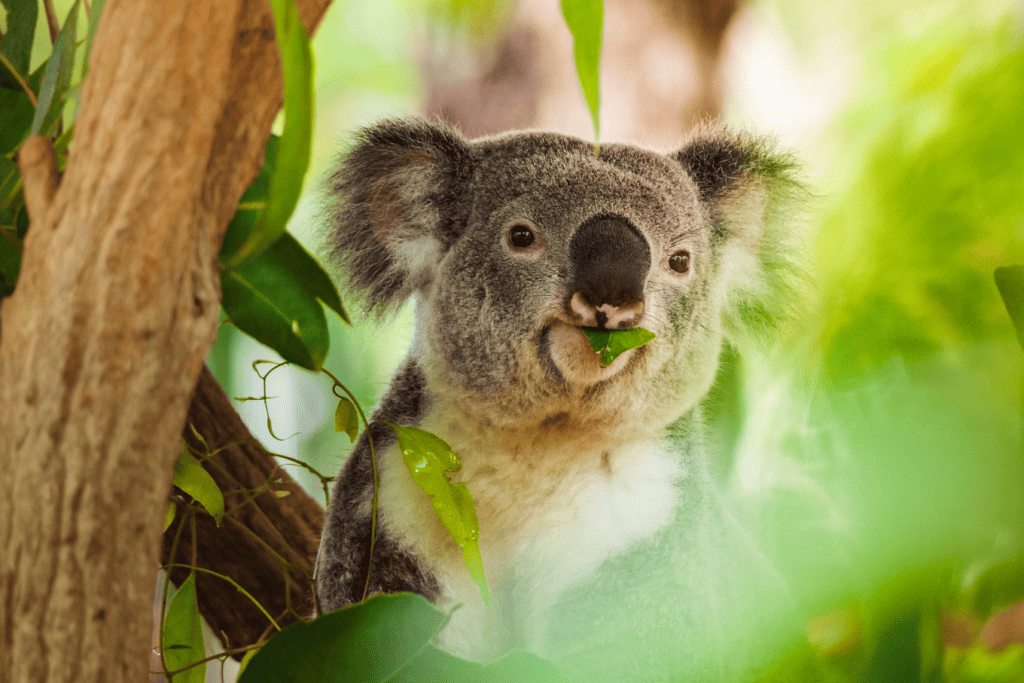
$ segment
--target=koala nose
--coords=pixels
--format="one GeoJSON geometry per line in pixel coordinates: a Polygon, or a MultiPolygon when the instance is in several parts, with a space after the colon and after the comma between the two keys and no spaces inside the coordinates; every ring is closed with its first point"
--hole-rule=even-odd
{"type": "Polygon", "coordinates": [[[572,293],[568,303],[570,314],[579,319],[582,326],[615,329],[634,327],[638,325],[644,309],[644,282],[650,266],[650,249],[646,240],[625,218],[614,216],[605,216],[591,220],[577,229],[570,242],[570,255],[574,268],[574,274],[569,289],[572,293]]]}

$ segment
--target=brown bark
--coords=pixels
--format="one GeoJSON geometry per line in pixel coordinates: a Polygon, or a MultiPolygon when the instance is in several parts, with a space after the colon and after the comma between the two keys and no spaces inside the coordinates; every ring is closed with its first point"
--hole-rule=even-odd
{"type": "MultiPolygon", "coordinates": [[[[267,0],[107,0],[82,94],[73,150],[59,187],[33,187],[52,175],[52,151],[39,141],[21,160],[31,220],[17,289],[0,307],[0,556],[0,680],[12,683],[31,681],[143,681],[148,675],[153,574],[158,565],[162,519],[187,406],[205,354],[213,340],[220,296],[216,259],[223,233],[240,196],[259,168],[263,146],[281,102],[281,66],[267,0]]],[[[299,4],[308,27],[316,24],[329,0],[307,0],[299,4]]]]}
{"type": "MultiPolygon", "coordinates": [[[[162,555],[164,563],[194,564],[232,577],[264,606],[282,628],[313,613],[312,571],[324,514],[322,507],[286,474],[249,432],[219,384],[204,365],[189,409],[184,435],[195,454],[214,453],[205,467],[225,494],[225,516],[219,528],[209,514],[185,515],[182,505],[172,526],[164,534],[162,555]],[[272,482],[270,488],[254,496],[252,492],[272,482]],[[169,555],[177,537],[175,557],[169,555]],[[274,491],[288,492],[281,498],[274,491]],[[193,523],[196,529],[195,542],[192,535],[193,523]],[[203,438],[195,438],[192,428],[203,438]],[[184,526],[179,537],[178,526],[184,526]]],[[[272,629],[269,621],[249,599],[221,579],[201,572],[196,577],[200,612],[227,649],[256,643],[272,629]]],[[[171,569],[171,579],[178,585],[189,575],[186,568],[171,569]]]]}

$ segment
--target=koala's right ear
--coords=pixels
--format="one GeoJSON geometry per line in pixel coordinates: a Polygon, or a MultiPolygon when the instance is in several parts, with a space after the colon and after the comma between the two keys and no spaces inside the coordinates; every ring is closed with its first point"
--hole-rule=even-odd
{"type": "Polygon", "coordinates": [[[326,207],[330,222],[328,239],[332,253],[345,267],[350,285],[366,294],[367,308],[382,313],[400,304],[414,291],[429,283],[442,254],[449,248],[462,229],[459,197],[467,185],[471,170],[470,147],[461,134],[446,124],[417,118],[386,120],[358,132],[355,146],[344,159],[340,168],[328,178],[326,207]]]}

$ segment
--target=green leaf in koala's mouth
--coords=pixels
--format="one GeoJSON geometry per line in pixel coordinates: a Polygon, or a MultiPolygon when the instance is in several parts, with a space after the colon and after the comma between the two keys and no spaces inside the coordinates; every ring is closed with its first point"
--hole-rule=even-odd
{"type": "Polygon", "coordinates": [[[591,348],[597,353],[601,355],[600,362],[601,367],[607,367],[620,355],[627,350],[640,347],[655,338],[655,334],[645,329],[639,327],[623,330],[598,330],[581,328],[587,337],[591,348]]]}

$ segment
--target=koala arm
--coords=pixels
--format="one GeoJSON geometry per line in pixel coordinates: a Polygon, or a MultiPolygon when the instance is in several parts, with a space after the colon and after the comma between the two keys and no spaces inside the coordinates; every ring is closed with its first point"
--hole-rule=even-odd
{"type": "MultiPolygon", "coordinates": [[[[364,594],[414,592],[434,602],[439,598],[440,585],[429,569],[386,529],[378,524],[372,561],[369,555],[372,520],[373,471],[368,438],[364,432],[335,482],[326,514],[316,568],[316,588],[321,612],[329,612],[363,599],[364,594]]],[[[422,415],[424,376],[411,358],[400,368],[372,418],[400,424],[414,424],[422,415]]],[[[387,425],[371,425],[377,456],[396,441],[393,432],[387,425]]]]}

